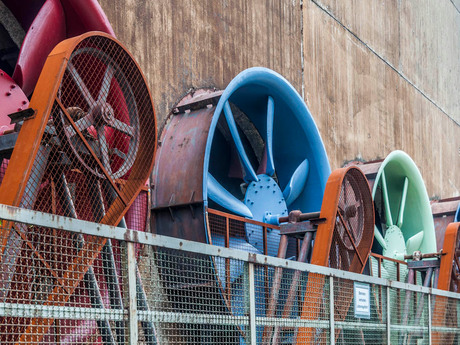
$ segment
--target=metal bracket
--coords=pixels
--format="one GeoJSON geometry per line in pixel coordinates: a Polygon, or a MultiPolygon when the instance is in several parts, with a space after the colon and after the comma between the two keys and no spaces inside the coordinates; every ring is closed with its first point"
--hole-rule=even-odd
{"type": "Polygon", "coordinates": [[[193,111],[205,108],[209,105],[213,106],[217,105],[218,102],[223,92],[221,89],[220,91],[216,91],[211,93],[207,93],[201,94],[191,98],[191,99],[187,100],[180,105],[173,109],[173,114],[176,115],[184,113],[188,110],[193,111]]]}
{"type": "Polygon", "coordinates": [[[36,114],[36,112],[35,110],[31,108],[29,108],[22,110],[8,115],[8,116],[11,119],[10,124],[15,124],[20,122],[23,121],[34,118],[36,114]]]}

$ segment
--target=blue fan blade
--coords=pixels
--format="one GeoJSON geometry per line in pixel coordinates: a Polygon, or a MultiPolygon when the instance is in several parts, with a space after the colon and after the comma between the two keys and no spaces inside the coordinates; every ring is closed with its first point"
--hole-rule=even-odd
{"type": "Polygon", "coordinates": [[[256,173],[253,168],[248,158],[243,146],[241,139],[239,135],[230,105],[228,101],[224,105],[224,112],[227,122],[230,131],[236,147],[243,167],[245,171],[245,178],[246,182],[257,181],[259,180],[256,173]]]}
{"type": "Polygon", "coordinates": [[[266,175],[273,176],[275,171],[273,155],[273,134],[274,112],[274,101],[272,97],[268,95],[267,110],[267,121],[266,142],[265,146],[266,148],[267,154],[266,175]]]}
{"type": "Polygon", "coordinates": [[[287,205],[288,206],[294,201],[296,200],[303,190],[305,186],[306,181],[308,177],[309,169],[309,164],[306,158],[297,168],[294,172],[290,180],[284,190],[283,195],[287,205]]]}
{"type": "Polygon", "coordinates": [[[235,197],[229,192],[208,172],[207,183],[208,197],[218,204],[223,207],[227,210],[244,217],[251,218],[253,217],[252,213],[246,205],[235,197]]]}

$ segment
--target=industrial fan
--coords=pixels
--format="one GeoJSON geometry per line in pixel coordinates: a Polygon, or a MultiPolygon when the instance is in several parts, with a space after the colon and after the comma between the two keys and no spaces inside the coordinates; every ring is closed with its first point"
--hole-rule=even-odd
{"type": "MultiPolygon", "coordinates": [[[[372,162],[361,166],[371,184],[375,210],[375,238],[370,261],[370,273],[375,276],[431,287],[436,287],[436,277],[439,270],[439,264],[434,225],[427,193],[422,177],[416,165],[408,155],[401,151],[392,151],[383,162],[372,162]]],[[[405,298],[399,307],[402,312],[400,316],[401,324],[406,325],[410,322],[417,325],[424,316],[424,294],[414,303],[411,291],[405,293],[405,298]],[[415,311],[414,315],[410,316],[409,307],[413,303],[415,311]]],[[[392,342],[410,343],[420,336],[413,333],[404,331],[399,334],[392,334],[392,342]]],[[[376,300],[377,309],[381,309],[378,299],[382,298],[380,290],[374,288],[373,295],[376,300]]],[[[390,300],[398,300],[393,290],[390,294],[390,300]]],[[[382,315],[380,310],[377,314],[382,315]]]]}
{"type": "MultiPolygon", "coordinates": [[[[281,216],[287,216],[289,211],[299,209],[305,212],[320,210],[325,185],[330,169],[326,154],[316,126],[304,102],[295,90],[283,77],[268,69],[257,67],[243,71],[231,81],[224,91],[200,90],[187,96],[177,104],[163,130],[153,172],[152,211],[152,229],[158,233],[176,237],[276,256],[280,237],[277,224],[262,231],[267,222],[275,222],[281,216]],[[216,229],[216,221],[222,211],[227,215],[235,217],[229,224],[237,224],[238,231],[230,231],[228,236],[216,229]]],[[[203,298],[197,301],[205,310],[213,296],[226,296],[220,292],[238,280],[242,272],[241,264],[228,267],[228,275],[225,263],[209,259],[206,276],[215,274],[216,284],[207,288],[203,298]]],[[[186,273],[198,277],[205,275],[202,271],[193,273],[193,269],[188,265],[176,263],[178,277],[186,273]]],[[[231,297],[225,297],[220,301],[227,313],[234,313],[231,297]]],[[[228,329],[225,334],[216,333],[215,338],[234,336],[237,340],[240,333],[235,327],[232,334],[228,329]]],[[[295,241],[291,241],[288,253],[295,254],[295,241]]],[[[177,303],[178,296],[169,296],[177,303]]],[[[197,336],[201,333],[196,331],[191,332],[197,336]]],[[[166,265],[164,276],[168,277],[166,265]]]]}
{"type": "MultiPolygon", "coordinates": [[[[304,212],[316,211],[320,209],[325,186],[330,170],[326,154],[316,126],[304,102],[292,86],[280,75],[265,68],[256,67],[244,71],[234,78],[223,92],[209,91],[190,95],[178,104],[163,131],[153,174],[155,187],[152,197],[152,219],[157,232],[182,238],[207,242],[211,241],[205,220],[206,208],[215,208],[259,222],[269,222],[273,218],[287,215],[290,210],[300,209],[304,212]]],[[[263,251],[261,232],[248,228],[246,232],[247,242],[258,251],[263,251]]],[[[269,234],[269,255],[276,255],[280,235],[274,231],[269,234]]]]}
{"type": "Polygon", "coordinates": [[[113,30],[97,0],[80,1],[76,0],[48,0],[44,1],[28,0],[19,1],[3,0],[4,5],[10,12],[12,16],[8,22],[16,27],[7,28],[7,31],[20,33],[23,29],[26,32],[14,67],[14,71],[11,75],[13,79],[21,88],[27,96],[31,96],[48,55],[57,44],[65,39],[95,30],[107,33],[115,37],[113,30]]]}
{"type": "Polygon", "coordinates": [[[403,262],[406,256],[418,252],[425,254],[436,252],[436,240],[429,200],[423,180],[417,167],[411,158],[405,153],[401,151],[392,151],[383,162],[360,165],[372,185],[372,193],[375,209],[375,239],[372,251],[392,260],[385,260],[379,268],[377,260],[371,258],[371,269],[373,276],[381,272],[381,276],[388,279],[405,281],[408,271],[402,264],[399,271],[396,267],[396,262],[403,262]]]}
{"type": "MultiPolygon", "coordinates": [[[[306,261],[312,250],[310,263],[357,273],[362,273],[367,261],[372,246],[374,217],[371,194],[367,180],[361,170],[355,167],[349,167],[333,171],[327,182],[321,211],[319,215],[305,215],[303,219],[313,222],[316,217],[318,222],[314,244],[311,243],[312,237],[311,229],[300,223],[298,229],[294,230],[296,228],[291,219],[288,232],[300,233],[305,232],[299,261],[306,261]]],[[[319,319],[321,309],[325,307],[323,300],[324,296],[325,276],[309,273],[302,304],[299,309],[300,318],[314,320],[319,319]]],[[[301,272],[296,272],[293,277],[287,298],[283,302],[282,317],[289,317],[298,288],[301,272]]],[[[326,335],[314,328],[300,328],[296,340],[296,344],[305,344],[316,343],[326,335]]],[[[343,298],[335,304],[336,321],[344,320],[349,310],[353,298],[350,294],[347,298],[343,298]]],[[[264,331],[264,344],[278,344],[281,330],[278,326],[273,331],[269,326],[264,331]]],[[[273,316],[275,308],[270,300],[268,317],[273,316]]],[[[276,270],[274,279],[279,280],[280,270],[276,270]]],[[[279,294],[272,292],[272,299],[279,294]]],[[[302,220],[302,215],[298,215],[299,220],[302,220]]],[[[278,286],[275,282],[272,286],[278,286]]]]}
{"type": "MultiPolygon", "coordinates": [[[[199,90],[187,96],[174,108],[161,136],[161,145],[157,154],[153,176],[155,187],[152,200],[152,227],[158,233],[274,256],[279,255],[290,258],[298,256],[297,247],[302,243],[301,258],[304,262],[309,255],[306,249],[312,238],[306,241],[281,235],[279,223],[289,218],[293,210],[316,213],[334,204],[334,200],[341,195],[339,214],[348,222],[332,240],[334,216],[329,217],[329,228],[322,231],[326,237],[322,243],[330,249],[334,256],[332,267],[357,270],[354,244],[366,247],[360,254],[365,263],[372,241],[372,231],[363,230],[369,219],[370,192],[367,182],[358,169],[337,172],[331,176],[336,194],[331,200],[323,201],[323,195],[330,169],[324,147],[315,124],[303,100],[286,80],[274,72],[264,68],[249,68],[233,79],[224,91],[199,90]],[[226,219],[226,230],[221,228],[226,219]],[[366,187],[369,195],[364,198],[366,187]],[[348,235],[351,230],[353,241],[348,235]]],[[[242,297],[231,285],[239,283],[243,267],[224,260],[210,259],[207,274],[215,273],[218,283],[206,291],[207,296],[220,295],[228,313],[236,315],[240,309],[242,297]]],[[[268,294],[268,282],[256,284],[258,313],[270,314],[270,305],[284,303],[277,293],[274,289],[268,294]]],[[[191,273],[191,267],[176,262],[178,276],[183,272],[191,273]]],[[[264,329],[264,341],[281,330],[264,329]]],[[[319,259],[330,250],[315,255],[319,259]]],[[[206,306],[206,299],[196,303],[206,306]]],[[[179,296],[169,298],[177,302],[179,296]]],[[[234,337],[241,333],[234,329],[234,337]]],[[[165,263],[164,276],[168,273],[165,263]]],[[[203,271],[195,273],[198,277],[203,271]]]]}
{"type": "MultiPolygon", "coordinates": [[[[12,121],[22,124],[0,190],[0,203],[106,224],[118,225],[144,185],[152,168],[155,151],[156,126],[154,110],[145,80],[137,64],[123,46],[112,37],[104,33],[91,32],[62,42],[55,47],[47,59],[31,100],[29,109],[10,115],[12,121]]],[[[55,306],[67,305],[100,308],[122,308],[121,266],[119,245],[103,238],[75,235],[46,228],[28,228],[21,224],[4,224],[0,235],[2,259],[0,269],[3,275],[0,302],[31,303],[55,306]]],[[[85,337],[72,332],[88,332],[96,326],[36,317],[25,319],[4,317],[1,321],[2,343],[37,343],[44,339],[50,342],[58,342],[58,332],[60,339],[85,337]]],[[[124,333],[123,320],[114,326],[115,332],[107,321],[97,321],[97,333],[87,335],[94,341],[109,345],[123,340],[124,333]]]]}

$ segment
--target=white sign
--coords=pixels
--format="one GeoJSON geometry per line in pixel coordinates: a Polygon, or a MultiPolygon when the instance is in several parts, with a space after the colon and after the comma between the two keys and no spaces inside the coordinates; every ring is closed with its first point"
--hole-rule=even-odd
{"type": "Polygon", "coordinates": [[[363,283],[354,282],[354,314],[355,318],[361,318],[370,319],[370,285],[363,283]]]}

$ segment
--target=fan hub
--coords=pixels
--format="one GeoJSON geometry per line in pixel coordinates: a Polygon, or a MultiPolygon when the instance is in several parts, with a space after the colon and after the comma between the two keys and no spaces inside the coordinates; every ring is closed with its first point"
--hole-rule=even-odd
{"type": "Polygon", "coordinates": [[[355,217],[357,213],[357,209],[356,205],[348,205],[345,209],[345,217],[348,218],[346,219],[355,217]]]}
{"type": "MultiPolygon", "coordinates": [[[[288,215],[287,206],[282,192],[280,188],[273,178],[265,174],[261,174],[257,176],[260,180],[249,183],[245,195],[244,202],[253,214],[253,220],[270,223],[269,218],[275,218],[288,215]]],[[[246,233],[249,243],[262,252],[263,252],[263,234],[260,226],[250,224],[246,224],[246,233]]],[[[279,231],[267,228],[267,243],[279,243],[279,231]]],[[[268,247],[268,255],[276,256],[277,248],[268,247]]]]}
{"type": "Polygon", "coordinates": [[[393,258],[399,260],[404,260],[404,257],[407,253],[405,240],[402,232],[399,227],[395,225],[391,225],[386,231],[384,239],[386,244],[386,248],[389,248],[383,250],[383,255],[387,257],[393,258]]]}
{"type": "Polygon", "coordinates": [[[101,103],[99,103],[94,106],[91,111],[94,121],[98,126],[102,126],[109,125],[113,123],[115,118],[114,115],[114,111],[111,105],[105,102],[101,103]]]}
{"type": "Polygon", "coordinates": [[[288,216],[287,206],[282,191],[274,179],[267,175],[262,174],[258,175],[259,181],[254,181],[249,184],[246,191],[244,202],[252,212],[254,220],[265,222],[266,215],[271,215],[288,216]]]}

